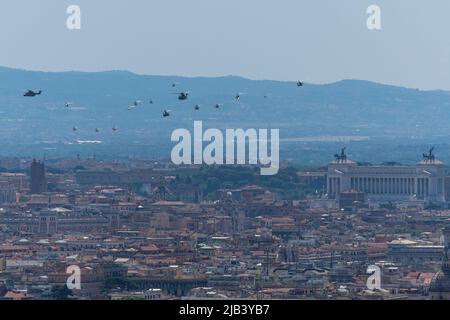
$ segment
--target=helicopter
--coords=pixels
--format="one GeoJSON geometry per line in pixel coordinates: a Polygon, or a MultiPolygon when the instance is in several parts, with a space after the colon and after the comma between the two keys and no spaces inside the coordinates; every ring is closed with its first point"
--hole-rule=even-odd
{"type": "Polygon", "coordinates": [[[72,129],[73,132],[77,132],[77,127],[74,126],[72,129]]]}
{"type": "Polygon", "coordinates": [[[141,104],[141,100],[135,100],[132,105],[131,104],[128,108],[129,111],[135,108],[140,104],[141,104]]]}
{"type": "Polygon", "coordinates": [[[239,102],[241,97],[243,94],[242,93],[238,93],[235,95],[235,99],[238,103],[239,102]]]}
{"type": "Polygon", "coordinates": [[[195,105],[194,109],[196,110],[200,110],[200,105],[196,104],[198,105],[195,105]]]}
{"type": "Polygon", "coordinates": [[[96,133],[99,133],[100,131],[99,127],[98,129],[97,127],[95,130],[96,133]]]}
{"type": "Polygon", "coordinates": [[[163,117],[169,117],[170,115],[170,111],[172,110],[164,110],[163,115],[163,117]]]}
{"type": "Polygon", "coordinates": [[[118,131],[117,127],[113,127],[112,130],[113,132],[117,132],[118,131]]]}
{"type": "Polygon", "coordinates": [[[178,93],[173,93],[178,95],[178,100],[183,101],[183,100],[187,100],[189,95],[189,92],[182,92],[178,93]]]}
{"type": "Polygon", "coordinates": [[[70,102],[65,102],[65,107],[68,108],[73,104],[70,102]]]}
{"type": "Polygon", "coordinates": [[[28,91],[23,94],[24,97],[34,97],[38,95],[41,95],[42,94],[42,90],[36,91],[30,90],[26,90],[28,91]]]}
{"type": "Polygon", "coordinates": [[[299,87],[301,87],[305,84],[303,82],[299,81],[297,81],[297,86],[299,87]]]}
{"type": "Polygon", "coordinates": [[[217,109],[218,109],[223,105],[221,104],[216,104],[215,107],[217,109]]]}

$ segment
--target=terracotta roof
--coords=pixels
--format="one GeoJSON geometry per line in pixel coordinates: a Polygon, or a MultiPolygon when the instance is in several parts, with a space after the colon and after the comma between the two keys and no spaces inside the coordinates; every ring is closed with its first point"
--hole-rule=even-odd
{"type": "Polygon", "coordinates": [[[32,298],[25,292],[17,291],[9,291],[5,294],[4,298],[6,299],[13,300],[20,300],[28,298],[32,298]]]}

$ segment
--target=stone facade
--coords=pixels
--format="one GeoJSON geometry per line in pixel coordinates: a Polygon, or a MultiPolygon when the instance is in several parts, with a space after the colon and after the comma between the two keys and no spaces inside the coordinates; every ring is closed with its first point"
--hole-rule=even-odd
{"type": "Polygon", "coordinates": [[[350,160],[336,161],[331,162],[328,166],[327,183],[327,194],[332,198],[338,198],[340,193],[345,191],[354,190],[364,192],[367,196],[368,200],[377,202],[416,200],[443,202],[445,198],[444,186],[445,182],[445,168],[441,161],[422,161],[413,166],[392,165],[361,166],[350,160]]]}

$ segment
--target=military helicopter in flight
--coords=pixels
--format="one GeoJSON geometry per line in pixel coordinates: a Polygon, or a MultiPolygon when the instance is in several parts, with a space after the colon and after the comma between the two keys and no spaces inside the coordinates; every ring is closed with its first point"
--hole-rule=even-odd
{"type": "Polygon", "coordinates": [[[99,127],[98,129],[97,127],[95,130],[96,133],[99,133],[100,131],[99,127]]]}
{"type": "Polygon", "coordinates": [[[223,105],[221,104],[216,104],[215,107],[217,109],[218,109],[223,105]]]}
{"type": "Polygon", "coordinates": [[[141,101],[139,100],[137,100],[133,102],[134,103],[129,106],[128,106],[127,110],[128,108],[128,111],[130,111],[135,108],[140,104],[141,104],[141,101]]]}
{"type": "Polygon", "coordinates": [[[73,104],[70,102],[65,102],[65,107],[68,108],[73,104]]]}
{"type": "Polygon", "coordinates": [[[178,95],[178,100],[182,101],[187,100],[189,96],[189,92],[182,92],[178,93],[173,93],[176,94],[178,95]]]}
{"type": "Polygon", "coordinates": [[[132,105],[131,104],[128,108],[129,111],[135,108],[140,104],[141,104],[141,100],[135,100],[132,105]]]}
{"type": "Polygon", "coordinates": [[[200,110],[200,105],[198,104],[196,105],[195,105],[194,109],[196,110],[200,110]]]}
{"type": "Polygon", "coordinates": [[[170,115],[171,110],[164,110],[163,115],[163,117],[169,117],[170,115]]]}
{"type": "Polygon", "coordinates": [[[77,132],[78,128],[77,130],[77,127],[74,126],[72,129],[73,132],[77,132]]]}
{"type": "Polygon", "coordinates": [[[297,81],[297,87],[301,87],[304,86],[304,82],[300,81],[297,81]]]}
{"type": "Polygon", "coordinates": [[[25,97],[34,97],[38,95],[41,95],[42,94],[42,90],[36,91],[31,90],[27,90],[23,95],[25,97]]]}
{"type": "Polygon", "coordinates": [[[117,132],[118,131],[117,127],[114,126],[112,129],[113,132],[117,132]]]}
{"type": "Polygon", "coordinates": [[[243,94],[244,93],[237,93],[235,96],[236,103],[237,102],[239,102],[241,97],[243,94]]]}

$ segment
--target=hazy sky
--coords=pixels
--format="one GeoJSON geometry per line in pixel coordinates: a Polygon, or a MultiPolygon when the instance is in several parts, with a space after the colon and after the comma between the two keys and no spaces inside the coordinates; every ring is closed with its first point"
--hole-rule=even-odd
{"type": "Polygon", "coordinates": [[[0,65],[27,69],[53,71],[68,70],[90,71],[120,69],[145,74],[200,76],[238,75],[254,79],[297,80],[320,83],[353,78],[427,89],[450,89],[450,1],[444,0],[252,0],[2,0],[0,6],[0,65]],[[72,4],[80,5],[82,12],[82,30],[72,32],[66,28],[66,8],[72,4]],[[366,26],[366,8],[372,4],[380,5],[382,12],[382,31],[369,31],[366,26]]]}

